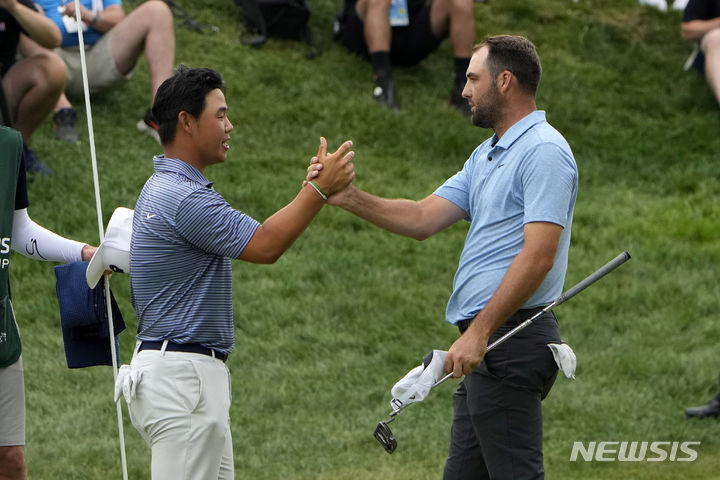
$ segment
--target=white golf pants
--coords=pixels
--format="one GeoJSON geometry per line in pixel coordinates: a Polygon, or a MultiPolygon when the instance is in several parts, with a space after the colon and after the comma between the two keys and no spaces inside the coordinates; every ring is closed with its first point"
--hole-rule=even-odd
{"type": "Polygon", "coordinates": [[[145,350],[135,354],[131,363],[131,369],[141,374],[134,397],[128,404],[131,422],[152,449],[152,480],[230,480],[234,478],[233,454],[229,414],[231,400],[229,371],[222,361],[206,355],[192,353],[151,350],[145,350]]]}

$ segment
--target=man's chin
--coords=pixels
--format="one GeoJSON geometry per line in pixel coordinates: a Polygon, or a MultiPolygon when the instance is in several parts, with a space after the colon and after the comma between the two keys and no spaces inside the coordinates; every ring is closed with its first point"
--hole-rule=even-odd
{"type": "Polygon", "coordinates": [[[473,114],[471,117],[471,121],[474,126],[482,128],[487,128],[482,118],[477,116],[473,114]]]}

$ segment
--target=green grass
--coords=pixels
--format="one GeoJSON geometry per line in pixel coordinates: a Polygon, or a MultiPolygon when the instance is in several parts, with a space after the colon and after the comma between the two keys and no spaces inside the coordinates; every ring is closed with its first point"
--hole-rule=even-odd
{"type": "MultiPolygon", "coordinates": [[[[566,286],[571,286],[626,248],[634,256],[631,262],[557,310],[564,336],[580,358],[576,382],[560,379],[544,403],[546,468],[550,479],[716,479],[720,463],[717,421],[686,421],[683,408],[708,401],[716,391],[719,293],[716,278],[720,261],[719,108],[700,75],[680,69],[691,48],[679,39],[679,12],[661,13],[631,0],[507,0],[475,5],[478,37],[500,33],[526,34],[538,47],[545,70],[537,104],[572,145],[581,175],[566,286]],[[573,441],[702,441],[696,462],[569,462],[573,441]]],[[[435,479],[441,476],[449,435],[452,386],[443,386],[392,424],[400,447],[389,457],[372,438],[373,427],[389,413],[389,388],[431,349],[449,347],[457,333],[442,320],[467,226],[459,224],[422,243],[385,233],[343,212],[327,207],[287,254],[273,267],[234,263],[236,347],[228,362],[233,378],[232,422],[237,479],[435,479]]],[[[333,43],[330,28],[335,2],[314,0],[311,23],[324,55],[308,62],[303,44],[274,40],[258,50],[238,44],[241,18],[232,1],[206,0],[202,7],[184,0],[196,19],[221,27],[216,35],[177,28],[177,63],[215,68],[225,75],[233,131],[228,163],[210,168],[207,174],[231,204],[262,221],[295,196],[321,134],[335,147],[348,137],[355,141],[357,185],[379,195],[422,198],[460,168],[472,149],[492,133],[473,127],[445,104],[450,82],[451,52],[448,42],[419,66],[395,71],[403,111],[399,115],[377,108],[370,96],[370,66],[333,43]]],[[[11,272],[17,315],[23,335],[26,373],[29,473],[33,480],[120,478],[119,448],[110,368],[66,369],[51,266],[15,255],[11,272]]],[[[133,80],[118,90],[92,99],[104,222],[117,206],[133,207],[139,191],[152,170],[151,158],[160,148],[133,127],[149,104],[148,68],[141,59],[133,80]]],[[[55,141],[48,120],[31,140],[34,149],[56,174],[30,183],[31,215],[36,222],[70,237],[97,244],[97,227],[87,131],[77,146],[55,141]]],[[[122,362],[130,361],[136,323],[129,301],[128,277],[116,274],[111,282],[129,329],[121,336],[122,362]]],[[[149,479],[149,451],[124,415],[130,478],[149,479]]],[[[85,119],[83,103],[74,103],[85,119]]]]}

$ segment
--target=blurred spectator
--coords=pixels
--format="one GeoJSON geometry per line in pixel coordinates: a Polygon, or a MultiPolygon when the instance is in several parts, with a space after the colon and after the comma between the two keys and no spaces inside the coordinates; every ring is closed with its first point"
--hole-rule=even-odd
{"type": "Polygon", "coordinates": [[[681,26],[681,37],[687,41],[697,41],[699,45],[699,50],[693,64],[696,69],[704,74],[716,98],[720,103],[720,0],[689,0],[683,14],[683,18],[681,26]]]}
{"type": "MultiPolygon", "coordinates": [[[[80,0],[80,6],[90,92],[95,93],[116,87],[131,77],[140,55],[144,53],[148,64],[151,83],[150,105],[159,85],[173,74],[175,43],[173,16],[167,4],[159,0],[152,0],[142,3],[126,16],[120,0],[80,0]]],[[[61,48],[56,50],[66,63],[68,71],[66,93],[72,97],[80,97],[83,93],[82,73],[79,53],[75,6],[75,2],[61,3],[56,0],[37,0],[39,5],[47,16],[59,27],[62,33],[61,48]]],[[[63,94],[55,107],[55,118],[58,136],[71,141],[77,138],[77,131],[73,134],[76,115],[69,100],[63,94]]],[[[144,116],[137,124],[138,129],[149,134],[158,141],[157,124],[148,107],[144,116]]]]}
{"type": "Polygon", "coordinates": [[[65,85],[66,68],[58,56],[45,49],[16,62],[18,45],[29,37],[39,44],[50,49],[57,47],[61,42],[60,32],[53,23],[39,12],[31,0],[0,0],[0,69],[0,75],[7,105],[7,112],[11,118],[2,118],[2,124],[11,125],[21,133],[26,167],[29,172],[49,173],[50,169],[41,163],[35,154],[28,146],[29,139],[41,122],[52,110],[65,85]],[[25,33],[28,37],[21,37],[21,33],[25,33]]]}
{"type": "Polygon", "coordinates": [[[685,410],[686,415],[689,417],[705,418],[706,417],[716,417],[720,415],[720,392],[706,405],[697,407],[690,407],[685,410]]]}
{"type": "Polygon", "coordinates": [[[335,29],[338,40],[349,50],[370,59],[374,76],[373,96],[379,104],[398,110],[399,103],[392,77],[392,66],[410,66],[418,63],[436,49],[445,37],[450,37],[454,57],[453,78],[449,102],[469,117],[470,111],[468,103],[462,96],[466,73],[475,40],[475,28],[473,0],[434,0],[428,4],[423,0],[345,0],[345,8],[338,18],[335,29]]]}

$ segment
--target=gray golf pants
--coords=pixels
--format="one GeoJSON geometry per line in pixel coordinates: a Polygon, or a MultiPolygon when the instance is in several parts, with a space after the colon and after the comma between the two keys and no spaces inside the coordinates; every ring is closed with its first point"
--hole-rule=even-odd
{"type": "MultiPolygon", "coordinates": [[[[558,323],[553,313],[549,312],[489,353],[479,367],[462,381],[453,397],[454,412],[449,452],[444,471],[444,480],[467,480],[490,479],[509,480],[544,479],[542,444],[542,415],[541,400],[547,395],[555,380],[558,369],[547,343],[560,343],[558,323]]],[[[494,333],[489,343],[491,343],[541,309],[519,311],[494,333]]]]}

